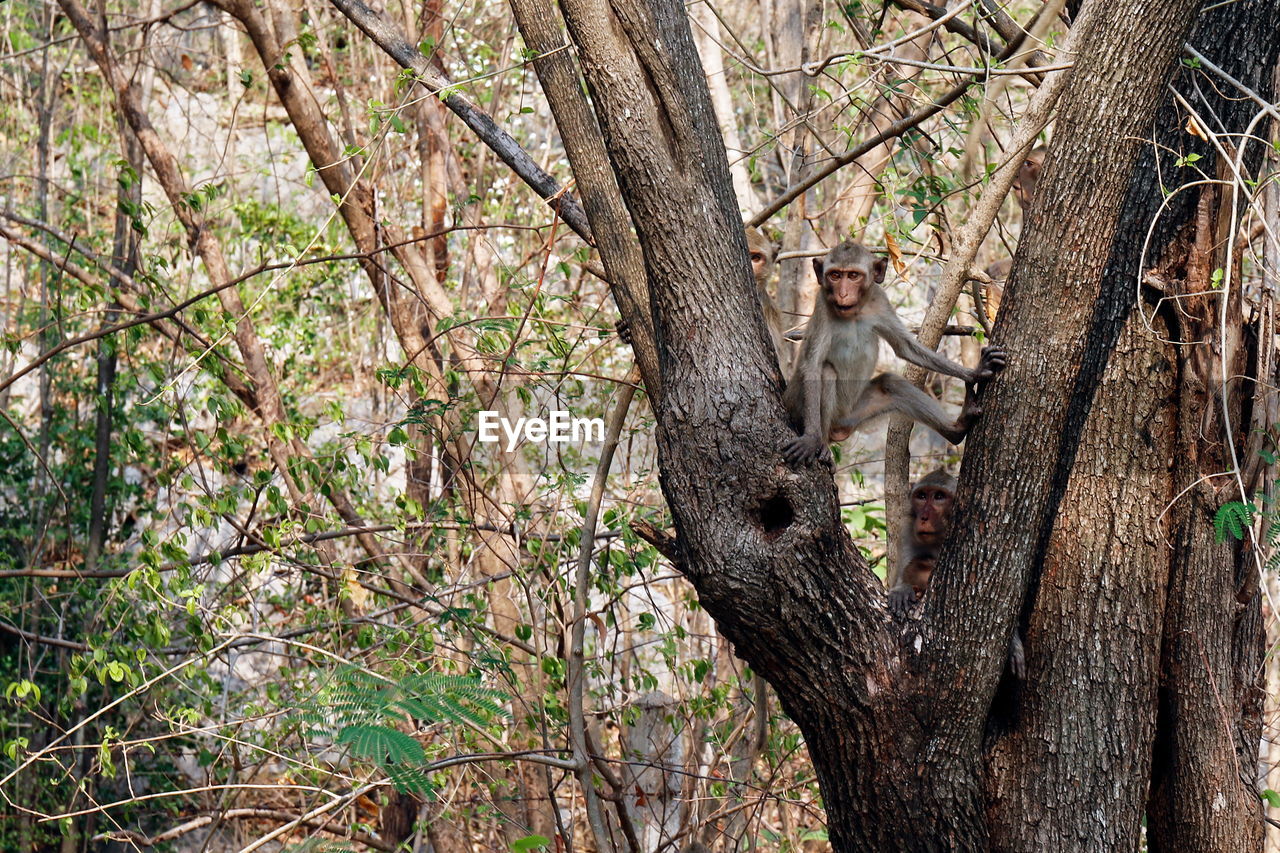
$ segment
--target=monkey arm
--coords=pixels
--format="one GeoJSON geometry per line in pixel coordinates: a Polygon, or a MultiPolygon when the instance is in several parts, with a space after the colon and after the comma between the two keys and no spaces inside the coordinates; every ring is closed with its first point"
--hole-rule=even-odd
{"type": "Polygon", "coordinates": [[[930,583],[936,560],[936,552],[921,545],[912,527],[908,525],[903,528],[904,545],[899,583],[888,592],[888,603],[891,611],[899,615],[907,615],[922,597],[930,583]]]}
{"type": "Polygon", "coordinates": [[[883,298],[882,307],[875,325],[876,332],[888,343],[898,357],[931,371],[960,378],[967,383],[978,381],[980,371],[967,368],[950,360],[936,352],[921,345],[915,336],[910,333],[888,303],[887,298],[883,298]]]}
{"type": "Polygon", "coordinates": [[[903,616],[908,615],[921,596],[911,584],[903,582],[897,585],[889,591],[887,600],[889,609],[896,615],[903,616]]]}
{"type": "Polygon", "coordinates": [[[830,330],[815,316],[808,324],[805,343],[801,353],[799,363],[791,380],[797,387],[788,389],[788,407],[793,420],[801,424],[803,435],[822,433],[822,421],[823,383],[827,352],[830,346],[830,330]]]}
{"type": "Polygon", "coordinates": [[[803,430],[800,436],[789,441],[782,448],[784,457],[789,463],[796,464],[809,462],[816,458],[830,459],[830,452],[826,445],[827,430],[823,425],[823,398],[828,393],[834,393],[825,387],[823,366],[819,364],[816,375],[807,370],[796,375],[792,380],[802,384],[803,402],[803,430]]]}

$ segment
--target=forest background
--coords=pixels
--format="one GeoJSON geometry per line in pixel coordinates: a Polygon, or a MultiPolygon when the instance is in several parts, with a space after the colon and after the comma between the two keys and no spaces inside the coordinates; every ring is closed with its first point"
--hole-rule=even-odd
{"type": "MultiPolygon", "coordinates": [[[[1080,3],[747,1],[562,5],[570,40],[550,4],[429,1],[371,9],[353,0],[53,3],[0,3],[0,245],[4,349],[0,356],[0,850],[743,850],[912,849],[911,832],[958,849],[1280,849],[1275,596],[1276,269],[1280,267],[1280,111],[1276,111],[1278,2],[1167,3],[1109,23],[1080,3]],[[1011,372],[999,381],[962,482],[966,537],[919,622],[891,624],[881,608],[908,481],[941,465],[957,472],[961,452],[925,430],[880,425],[843,444],[822,490],[795,483],[732,516],[689,496],[747,486],[787,428],[775,407],[743,427],[733,396],[775,405],[779,385],[737,234],[749,220],[781,247],[772,291],[788,327],[801,327],[815,296],[811,259],[849,235],[891,258],[890,299],[923,341],[972,366],[984,341],[1011,342],[1011,372]],[[479,443],[478,412],[604,419],[605,441],[479,443]],[[921,706],[972,722],[963,783],[897,774],[946,732],[921,706]],[[803,501],[837,510],[815,552],[775,555],[803,501]],[[1007,193],[1028,150],[1050,147],[1041,197],[1025,210],[1007,193]],[[918,682],[900,706],[873,708],[876,678],[899,655],[918,682]],[[606,80],[624,81],[633,53],[661,123],[621,105],[606,80]],[[1004,637],[1016,626],[1029,640],[1026,685],[1002,677],[1004,637]],[[1019,456],[1057,443],[1029,438],[1028,419],[1074,443],[1047,465],[1019,456]],[[930,674],[978,673],[972,697],[928,690],[930,674]],[[725,420],[714,434],[675,424],[702,403],[725,420]],[[682,184],[635,153],[668,141],[682,184]],[[720,341],[745,348],[749,377],[721,369],[720,341]],[[862,718],[813,713],[826,689],[862,718]],[[635,350],[614,333],[620,310],[631,320],[635,350]],[[782,591],[752,574],[765,553],[782,591]],[[933,658],[932,639],[964,636],[933,658]]],[[[962,385],[906,372],[952,407],[962,385]]]]}

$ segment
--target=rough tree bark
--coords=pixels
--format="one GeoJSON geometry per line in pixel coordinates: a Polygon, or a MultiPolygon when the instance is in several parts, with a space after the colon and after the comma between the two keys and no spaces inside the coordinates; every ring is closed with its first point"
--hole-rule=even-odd
{"type": "MultiPolygon", "coordinates": [[[[1197,177],[1176,162],[1194,153],[1199,169],[1224,178],[1220,153],[1207,141],[1185,131],[1188,116],[1175,99],[1189,100],[1219,133],[1244,134],[1260,108],[1212,73],[1181,68],[1158,113],[1153,142],[1135,165],[1088,336],[1101,353],[1123,326],[1090,409],[1083,406],[1089,382],[1079,385],[1066,430],[1084,429],[1052,534],[1031,582],[1027,638],[1029,676],[989,754],[992,849],[1135,849],[1149,782],[1148,841],[1151,850],[1259,850],[1261,827],[1251,768],[1258,737],[1259,599],[1238,548],[1213,542],[1212,513],[1226,499],[1200,478],[1231,469],[1212,379],[1219,363],[1204,342],[1216,339],[1219,298],[1168,300],[1167,296],[1210,289],[1209,270],[1222,267],[1231,224],[1220,187],[1193,188],[1167,199],[1169,189],[1197,177]],[[1139,312],[1130,313],[1142,278],[1167,289],[1144,288],[1139,312]]],[[[1189,43],[1245,84],[1272,100],[1279,4],[1270,0],[1209,10],[1201,18],[1189,43]]],[[[1240,401],[1253,391],[1232,387],[1233,440],[1240,444],[1240,401]]],[[[1236,284],[1227,319],[1229,329],[1243,329],[1236,284]]],[[[1225,352],[1231,375],[1248,375],[1241,353],[1225,352]]],[[[1257,144],[1244,171],[1257,174],[1257,144]]]]}
{"type": "MultiPolygon", "coordinates": [[[[1246,182],[1258,174],[1265,146],[1266,111],[1214,72],[1202,77],[1185,72],[1176,120],[1184,127],[1189,113],[1211,140],[1190,139],[1183,149],[1202,155],[1197,164],[1214,182],[1179,193],[1180,228],[1160,253],[1149,253],[1147,278],[1179,307],[1169,314],[1177,352],[1179,422],[1173,476],[1178,500],[1171,508],[1169,597],[1164,628],[1159,716],[1148,815],[1148,841],[1151,851],[1261,850],[1264,836],[1255,778],[1258,746],[1261,735],[1263,631],[1257,555],[1237,541],[1216,542],[1213,517],[1223,502],[1253,498],[1245,481],[1254,461],[1245,458],[1258,366],[1271,360],[1250,358],[1250,348],[1274,348],[1274,336],[1246,341],[1237,227],[1253,188],[1246,182]]],[[[1208,61],[1271,103],[1276,100],[1275,73],[1280,47],[1280,1],[1254,0],[1228,12],[1217,9],[1205,14],[1191,43],[1208,61]]]]}
{"type": "Polygon", "coordinates": [[[1176,416],[1174,354],[1161,318],[1157,318],[1152,335],[1135,315],[1114,351],[1100,385],[1095,410],[1087,422],[1041,569],[1042,581],[1026,634],[1029,674],[1020,690],[997,704],[1000,726],[988,757],[988,797],[992,850],[1136,850],[1147,786],[1155,713],[1161,622],[1168,572],[1165,524],[1157,526],[1158,513],[1173,497],[1168,461],[1173,451],[1176,416]]]}
{"type": "Polygon", "coordinates": [[[1081,436],[1082,421],[1115,339],[1115,331],[1092,333],[1100,295],[1133,283],[1110,259],[1130,175],[1198,3],[1176,0],[1154,7],[1139,4],[1102,10],[1087,6],[1076,26],[1083,29],[1080,53],[1056,125],[1054,151],[1045,169],[994,334],[1010,351],[1010,368],[985,399],[985,416],[970,436],[961,481],[955,540],[940,561],[925,613],[921,687],[917,708],[932,760],[921,772],[922,807],[936,824],[986,805],[968,766],[978,731],[971,720],[985,718],[1003,665],[1004,645],[1051,533],[1081,436]],[[1150,24],[1137,32],[1123,21],[1140,18],[1150,24]],[[968,670],[966,679],[949,683],[944,674],[968,670]],[[986,689],[972,690],[974,680],[982,681],[986,689]]]}

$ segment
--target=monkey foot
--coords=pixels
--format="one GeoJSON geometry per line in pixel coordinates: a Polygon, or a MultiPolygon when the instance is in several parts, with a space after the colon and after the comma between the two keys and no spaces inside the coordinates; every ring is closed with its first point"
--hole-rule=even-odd
{"type": "Polygon", "coordinates": [[[804,464],[820,459],[830,467],[833,462],[830,450],[817,436],[800,436],[786,443],[782,448],[783,457],[788,463],[793,465],[804,464]]]}
{"type": "Polygon", "coordinates": [[[979,389],[994,378],[996,374],[1004,370],[1007,365],[1007,352],[1001,347],[992,345],[983,347],[978,365],[973,372],[973,381],[977,384],[979,389]]]}

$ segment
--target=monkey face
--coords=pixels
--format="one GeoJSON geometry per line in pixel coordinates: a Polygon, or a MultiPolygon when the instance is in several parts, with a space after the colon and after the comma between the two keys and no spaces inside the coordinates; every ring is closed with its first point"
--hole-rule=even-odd
{"type": "Polygon", "coordinates": [[[758,284],[762,284],[768,276],[777,254],[778,249],[777,245],[767,238],[759,229],[752,227],[746,227],[745,232],[753,274],[758,284]]]}
{"type": "Polygon", "coordinates": [[[1028,207],[1034,194],[1043,165],[1046,149],[1038,148],[1031,151],[1020,167],[1013,183],[1012,188],[1020,206],[1024,209],[1028,207]]]}
{"type": "Polygon", "coordinates": [[[915,489],[911,495],[913,519],[913,528],[917,538],[923,544],[932,546],[941,542],[948,532],[954,498],[949,490],[934,485],[915,489]]]}
{"type": "Polygon", "coordinates": [[[767,271],[769,260],[762,251],[754,250],[750,252],[750,259],[754,276],[758,282],[762,281],[767,271]]]}
{"type": "Polygon", "coordinates": [[[847,319],[856,315],[865,297],[868,284],[867,272],[859,268],[850,269],[840,268],[832,268],[824,271],[824,287],[828,303],[836,316],[847,319]]]}

